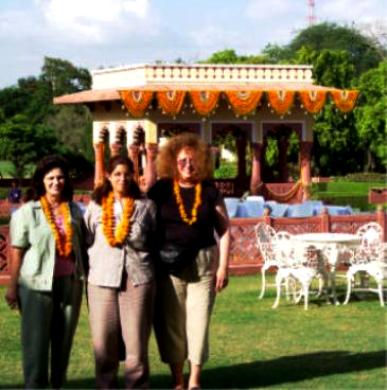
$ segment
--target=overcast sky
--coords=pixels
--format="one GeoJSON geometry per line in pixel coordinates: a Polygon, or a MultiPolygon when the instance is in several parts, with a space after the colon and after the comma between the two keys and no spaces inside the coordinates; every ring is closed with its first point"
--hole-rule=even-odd
{"type": "MultiPolygon", "coordinates": [[[[15,84],[18,78],[39,74],[44,55],[68,60],[77,66],[85,67],[91,70],[103,67],[139,63],[152,63],[156,60],[172,62],[179,58],[187,62],[193,62],[204,59],[216,51],[232,47],[239,54],[257,54],[269,43],[287,44],[299,30],[308,26],[308,0],[0,0],[0,88],[15,84]]],[[[315,12],[317,20],[351,24],[361,27],[380,24],[386,21],[385,0],[315,0],[315,12]]]]}

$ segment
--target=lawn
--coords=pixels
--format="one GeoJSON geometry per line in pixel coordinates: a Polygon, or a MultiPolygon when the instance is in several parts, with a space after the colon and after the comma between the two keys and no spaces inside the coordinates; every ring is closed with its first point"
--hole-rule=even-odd
{"type": "MultiPolygon", "coordinates": [[[[270,309],[274,299],[274,291],[270,290],[263,300],[258,300],[259,279],[255,276],[232,277],[228,289],[218,296],[211,325],[211,357],[204,370],[202,385],[206,388],[255,388],[264,387],[301,389],[305,388],[338,389],[386,389],[386,341],[385,310],[379,306],[376,295],[366,300],[352,300],[348,306],[334,306],[312,299],[309,310],[305,312],[302,307],[282,300],[277,310],[270,309]]],[[[17,313],[9,311],[2,300],[0,304],[0,346],[0,388],[22,388],[19,339],[19,321],[17,313]]],[[[93,363],[86,309],[84,305],[75,340],[68,376],[67,388],[94,388],[93,363]]],[[[166,367],[159,361],[154,339],[152,335],[150,351],[152,388],[171,388],[166,367]]],[[[0,288],[0,294],[4,295],[4,288],[0,288]]]]}

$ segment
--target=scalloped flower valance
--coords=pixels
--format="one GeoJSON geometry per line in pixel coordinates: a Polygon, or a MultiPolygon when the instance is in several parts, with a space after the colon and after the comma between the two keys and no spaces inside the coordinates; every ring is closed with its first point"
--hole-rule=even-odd
{"type": "Polygon", "coordinates": [[[125,90],[119,91],[122,102],[131,116],[138,118],[143,117],[151,107],[151,103],[154,98],[158,101],[158,105],[163,114],[175,116],[182,112],[186,96],[189,95],[192,103],[192,108],[200,115],[204,117],[210,115],[216,108],[221,96],[227,100],[229,104],[229,108],[238,116],[249,115],[255,113],[256,108],[261,104],[262,97],[265,91],[267,98],[268,104],[275,113],[282,116],[290,112],[291,108],[294,104],[297,95],[301,105],[309,114],[316,114],[321,111],[326,102],[328,95],[330,95],[337,109],[344,113],[351,111],[355,106],[359,91],[353,90],[346,90],[330,89],[322,90],[314,89],[297,91],[284,89],[270,90],[224,91],[222,92],[218,91],[207,90],[199,91],[182,91],[178,90],[162,91],[132,90],[125,90]]]}

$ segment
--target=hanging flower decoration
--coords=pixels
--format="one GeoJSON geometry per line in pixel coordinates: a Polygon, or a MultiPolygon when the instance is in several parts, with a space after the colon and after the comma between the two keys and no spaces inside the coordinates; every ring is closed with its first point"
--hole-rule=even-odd
{"type": "Polygon", "coordinates": [[[178,91],[172,90],[174,91],[161,91],[157,92],[157,97],[159,105],[163,113],[174,116],[180,113],[184,100],[186,93],[185,91],[178,91]]]}
{"type": "Polygon", "coordinates": [[[355,105],[357,98],[359,94],[359,91],[353,90],[331,90],[331,95],[336,106],[341,112],[346,113],[352,111],[355,105]]]}
{"type": "Polygon", "coordinates": [[[122,245],[125,241],[129,234],[131,226],[131,218],[133,214],[134,210],[134,199],[129,197],[122,198],[123,207],[123,211],[122,218],[119,224],[115,227],[114,206],[114,197],[113,192],[110,192],[107,197],[103,197],[102,202],[102,224],[103,232],[110,246],[114,247],[122,245]]]}
{"type": "Polygon", "coordinates": [[[206,116],[210,114],[215,108],[218,101],[219,95],[219,91],[191,91],[190,94],[191,100],[194,108],[199,115],[206,116]]]}
{"type": "Polygon", "coordinates": [[[63,218],[63,224],[64,234],[61,234],[57,225],[55,222],[55,217],[47,199],[45,196],[40,198],[41,207],[46,218],[54,237],[55,241],[56,249],[60,256],[65,257],[69,257],[72,252],[72,238],[73,232],[71,222],[71,216],[69,204],[68,202],[62,202],[59,207],[58,210],[59,215],[63,218]]]}
{"type": "Polygon", "coordinates": [[[258,90],[253,91],[226,91],[225,93],[230,104],[233,109],[234,113],[238,115],[245,115],[249,114],[255,110],[262,96],[262,91],[258,90]]]}
{"type": "Polygon", "coordinates": [[[301,103],[308,112],[312,114],[316,114],[320,112],[324,105],[326,100],[326,91],[322,90],[300,90],[299,93],[301,103]]]}
{"type": "Polygon", "coordinates": [[[195,194],[194,203],[191,212],[191,217],[189,218],[185,209],[181,195],[180,191],[180,187],[177,180],[174,180],[173,189],[180,216],[185,223],[191,225],[197,221],[198,208],[200,207],[201,203],[201,196],[202,188],[201,183],[195,184],[195,194]]]}
{"type": "Polygon", "coordinates": [[[119,91],[121,99],[131,116],[138,118],[143,117],[146,110],[149,106],[151,102],[154,92],[150,91],[126,90],[124,91],[119,91]]]}
{"type": "Polygon", "coordinates": [[[266,93],[268,94],[268,99],[271,106],[276,112],[277,114],[282,115],[286,114],[290,109],[294,101],[294,93],[296,92],[289,90],[270,90],[266,93]]]}

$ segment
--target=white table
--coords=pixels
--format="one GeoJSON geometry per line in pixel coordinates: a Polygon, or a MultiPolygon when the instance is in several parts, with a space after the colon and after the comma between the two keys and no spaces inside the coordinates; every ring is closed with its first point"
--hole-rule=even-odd
{"type": "Polygon", "coordinates": [[[352,249],[357,247],[361,242],[361,238],[357,235],[345,233],[308,233],[304,234],[294,235],[294,238],[296,245],[313,245],[322,252],[327,261],[330,271],[330,279],[333,301],[335,304],[339,304],[337,299],[335,281],[337,267],[339,264],[340,253],[347,248],[352,249]]]}

